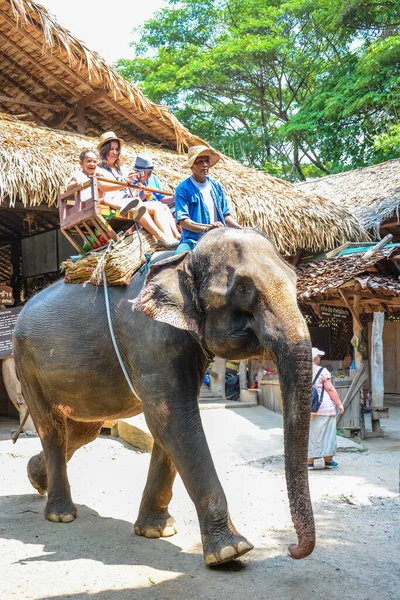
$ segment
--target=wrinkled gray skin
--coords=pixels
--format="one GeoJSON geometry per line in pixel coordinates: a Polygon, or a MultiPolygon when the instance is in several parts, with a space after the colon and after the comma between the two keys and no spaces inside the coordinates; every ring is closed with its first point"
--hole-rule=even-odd
{"type": "Polygon", "coordinates": [[[198,244],[194,251],[164,260],[152,266],[140,295],[140,275],[128,287],[109,288],[113,323],[120,350],[140,400],[132,394],[116,357],[107,325],[103,288],[56,283],[30,300],[20,314],[15,331],[15,357],[24,395],[41,440],[44,451],[29,460],[27,473],[34,488],[48,495],[44,516],[51,521],[68,522],[76,517],[67,476],[66,464],[76,450],[96,437],[105,420],[131,416],[143,411],[155,441],[148,476],[134,532],[147,537],[169,536],[176,532],[174,519],[167,513],[175,474],[179,472],[198,513],[206,565],[210,566],[235,559],[253,547],[234,527],[229,516],[226,498],[216,473],[201,424],[197,399],[208,361],[211,353],[227,359],[262,357],[266,349],[275,356],[279,369],[283,401],[286,478],[291,512],[298,539],[289,549],[292,558],[303,558],[313,551],[315,540],[314,524],[308,486],[307,455],[311,378],[311,351],[308,331],[296,302],[296,284],[294,271],[280,259],[267,239],[251,229],[210,231],[198,244]]]}

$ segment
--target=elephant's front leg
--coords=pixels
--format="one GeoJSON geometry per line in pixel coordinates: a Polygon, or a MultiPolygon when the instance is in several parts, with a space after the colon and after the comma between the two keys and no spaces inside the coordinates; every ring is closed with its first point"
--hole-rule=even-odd
{"type": "Polygon", "coordinates": [[[253,545],[237,532],[230,519],[225,495],[216,472],[207,443],[201,422],[197,399],[190,401],[186,400],[177,406],[168,406],[167,419],[158,419],[159,411],[153,406],[150,411],[145,409],[147,423],[156,441],[173,460],[188,492],[195,505],[199,520],[203,544],[204,560],[209,567],[233,560],[252,549],[253,545]]]}
{"type": "Polygon", "coordinates": [[[168,506],[172,496],[172,487],[176,474],[176,467],[161,446],[155,442],[152,451],[151,460],[146,485],[144,490],[137,520],[134,527],[136,535],[142,535],[149,538],[167,537],[174,535],[177,531],[174,518],[168,513],[168,506]]]}

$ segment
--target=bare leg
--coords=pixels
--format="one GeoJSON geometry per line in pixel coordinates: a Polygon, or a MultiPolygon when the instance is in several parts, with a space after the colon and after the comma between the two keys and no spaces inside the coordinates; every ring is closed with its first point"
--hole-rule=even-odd
{"type": "Polygon", "coordinates": [[[151,216],[147,213],[140,218],[137,222],[147,231],[152,235],[158,240],[162,241],[166,241],[167,235],[160,230],[154,222],[151,216]]]}
{"type": "Polygon", "coordinates": [[[180,236],[177,230],[171,213],[168,207],[160,202],[156,201],[149,201],[145,203],[148,211],[161,231],[166,235],[175,237],[176,239],[180,239],[180,236]]]}
{"type": "Polygon", "coordinates": [[[172,496],[172,487],[176,474],[176,470],[175,466],[163,449],[155,442],[153,447],[150,466],[145,489],[143,493],[142,499],[137,520],[135,524],[135,533],[149,538],[167,537],[175,534],[177,531],[174,518],[169,515],[168,506],[172,496]]]}

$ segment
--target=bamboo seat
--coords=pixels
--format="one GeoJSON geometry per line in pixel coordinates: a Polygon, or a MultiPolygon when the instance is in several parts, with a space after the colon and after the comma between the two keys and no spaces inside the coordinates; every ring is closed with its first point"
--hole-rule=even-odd
{"type": "Polygon", "coordinates": [[[96,178],[92,178],[81,186],[73,188],[67,192],[59,191],[58,198],[60,225],[61,230],[64,235],[77,251],[81,254],[91,250],[106,246],[110,240],[117,240],[118,238],[116,233],[103,216],[103,214],[109,214],[110,210],[108,207],[100,205],[96,178]]]}

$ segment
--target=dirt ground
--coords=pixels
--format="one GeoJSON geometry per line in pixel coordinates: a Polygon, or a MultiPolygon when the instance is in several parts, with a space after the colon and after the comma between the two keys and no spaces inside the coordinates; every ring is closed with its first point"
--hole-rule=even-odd
{"type": "Polygon", "coordinates": [[[8,438],[17,423],[2,419],[0,426],[0,600],[136,600],[233,600],[248,597],[254,600],[292,600],[361,598],[369,600],[399,599],[400,577],[399,563],[400,545],[399,477],[400,439],[400,399],[389,401],[390,419],[383,421],[386,437],[362,442],[366,451],[338,452],[339,470],[313,470],[309,475],[318,536],[316,549],[308,559],[294,561],[286,555],[286,547],[296,539],[288,510],[278,415],[274,415],[268,427],[253,419],[254,409],[202,411],[204,425],[219,474],[226,493],[234,525],[255,545],[255,549],[239,560],[214,570],[208,569],[203,564],[196,512],[180,480],[176,481],[170,512],[177,518],[179,534],[159,541],[134,536],[133,529],[150,457],[115,438],[101,437],[77,453],[69,464],[69,475],[73,497],[79,511],[79,518],[71,524],[56,524],[44,520],[43,513],[45,499],[34,492],[26,476],[26,460],[39,450],[40,442],[34,438],[21,438],[15,446],[8,438]]]}

